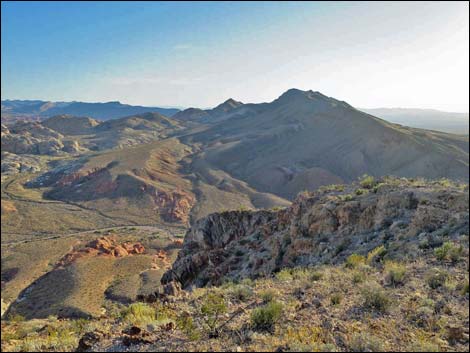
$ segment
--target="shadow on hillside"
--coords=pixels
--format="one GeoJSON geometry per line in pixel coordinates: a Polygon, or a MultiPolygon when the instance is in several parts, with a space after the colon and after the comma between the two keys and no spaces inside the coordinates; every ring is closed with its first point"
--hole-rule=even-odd
{"type": "Polygon", "coordinates": [[[20,315],[28,320],[46,318],[51,315],[57,316],[59,318],[64,317],[85,318],[89,318],[90,314],[84,312],[80,309],[68,306],[65,302],[72,293],[74,289],[74,280],[72,271],[60,268],[49,272],[38,279],[20,293],[17,300],[11,304],[5,316],[20,315]]]}

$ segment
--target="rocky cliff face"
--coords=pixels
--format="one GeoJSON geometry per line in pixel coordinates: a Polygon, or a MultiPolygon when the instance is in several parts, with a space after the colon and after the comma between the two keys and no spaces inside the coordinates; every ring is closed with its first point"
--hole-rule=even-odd
{"type": "Polygon", "coordinates": [[[421,180],[410,180],[385,178],[365,185],[338,186],[312,193],[300,194],[291,207],[277,211],[237,211],[213,214],[197,222],[186,235],[182,250],[172,268],[162,278],[163,283],[174,281],[180,282],[183,287],[211,285],[217,285],[226,280],[236,280],[268,275],[285,267],[310,266],[326,263],[339,263],[352,253],[365,254],[382,245],[388,258],[412,258],[427,249],[435,247],[469,232],[469,200],[468,185],[458,185],[443,181],[429,183],[421,180]]]}

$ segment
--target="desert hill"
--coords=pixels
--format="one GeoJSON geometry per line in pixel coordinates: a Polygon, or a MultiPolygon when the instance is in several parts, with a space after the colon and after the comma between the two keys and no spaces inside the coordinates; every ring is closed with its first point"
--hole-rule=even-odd
{"type": "Polygon", "coordinates": [[[205,130],[185,136],[182,141],[189,144],[198,143],[204,146],[200,155],[195,156],[241,180],[258,190],[273,193],[285,198],[292,198],[303,189],[312,190],[325,184],[351,181],[364,174],[375,175],[395,175],[408,177],[423,176],[430,178],[446,177],[468,181],[468,137],[404,127],[390,123],[362,112],[343,102],[316,92],[291,89],[270,103],[243,105],[229,112],[233,117],[214,124],[205,130]]]}

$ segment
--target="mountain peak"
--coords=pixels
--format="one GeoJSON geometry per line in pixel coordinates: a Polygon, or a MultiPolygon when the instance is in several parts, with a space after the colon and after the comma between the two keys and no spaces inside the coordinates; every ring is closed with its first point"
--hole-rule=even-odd
{"type": "Polygon", "coordinates": [[[299,89],[293,88],[291,88],[282,94],[278,99],[289,99],[301,97],[304,98],[308,98],[310,99],[317,98],[327,99],[330,98],[317,91],[307,90],[309,91],[304,91],[299,89]]]}
{"type": "Polygon", "coordinates": [[[244,104],[231,98],[229,98],[224,102],[220,104],[213,109],[213,111],[221,111],[226,112],[236,108],[244,104]]]}

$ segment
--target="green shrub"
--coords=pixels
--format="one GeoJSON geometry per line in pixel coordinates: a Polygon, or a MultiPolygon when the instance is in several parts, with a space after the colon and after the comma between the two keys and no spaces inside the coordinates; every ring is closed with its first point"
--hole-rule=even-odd
{"type": "Polygon", "coordinates": [[[467,279],[463,286],[462,290],[462,294],[469,294],[469,282],[467,279]]]}
{"type": "Polygon", "coordinates": [[[446,259],[448,255],[449,251],[452,246],[452,243],[449,242],[445,242],[441,247],[437,248],[434,250],[434,254],[439,261],[442,261],[446,259]]]}
{"type": "Polygon", "coordinates": [[[341,302],[343,298],[343,296],[342,294],[337,292],[332,294],[330,300],[332,305],[339,305],[341,302]]]}
{"type": "Polygon", "coordinates": [[[406,266],[397,262],[391,261],[387,261],[385,264],[385,269],[387,281],[392,285],[396,286],[397,285],[403,284],[405,279],[406,273],[406,266]]]}
{"type": "Polygon", "coordinates": [[[462,255],[463,251],[463,247],[461,246],[456,245],[451,242],[445,242],[441,247],[434,249],[434,253],[436,257],[439,261],[450,260],[453,262],[457,262],[460,258],[462,255]]]}
{"type": "Polygon", "coordinates": [[[361,293],[364,300],[363,306],[367,308],[373,309],[379,312],[387,312],[391,304],[391,301],[388,295],[382,287],[376,284],[366,284],[362,289],[361,293]]]}
{"type": "Polygon", "coordinates": [[[355,190],[355,194],[359,196],[365,194],[369,193],[368,192],[368,190],[367,189],[359,188],[355,190]]]}
{"type": "Polygon", "coordinates": [[[352,201],[354,197],[353,196],[352,194],[346,194],[344,195],[340,195],[338,196],[340,200],[345,201],[352,201]]]}
{"type": "Polygon", "coordinates": [[[448,279],[448,274],[446,271],[435,268],[431,270],[430,270],[426,276],[426,281],[429,286],[433,289],[436,289],[445,285],[445,284],[448,279]]]}
{"type": "Polygon", "coordinates": [[[319,271],[312,271],[310,275],[310,280],[315,282],[321,280],[323,278],[323,274],[319,271]]]}
{"type": "Polygon", "coordinates": [[[344,191],[345,187],[345,185],[341,184],[331,184],[329,185],[323,186],[319,188],[319,191],[326,192],[337,191],[341,192],[344,191]]]}
{"type": "Polygon", "coordinates": [[[124,310],[122,314],[124,321],[125,321],[133,325],[139,326],[143,326],[152,323],[156,320],[156,310],[152,307],[147,304],[138,302],[139,303],[134,303],[130,305],[124,310]]]}
{"type": "Polygon", "coordinates": [[[243,285],[247,286],[252,287],[254,284],[253,280],[249,278],[245,278],[239,283],[242,285],[243,285]]]}
{"type": "Polygon", "coordinates": [[[8,315],[8,319],[10,322],[17,323],[24,322],[25,320],[25,319],[22,315],[18,314],[8,315]]]}
{"type": "Polygon", "coordinates": [[[364,256],[360,255],[353,253],[355,254],[350,255],[346,260],[345,265],[347,268],[355,268],[366,263],[366,259],[364,256]]]}
{"type": "Polygon", "coordinates": [[[272,301],[262,307],[253,310],[251,314],[251,325],[254,330],[263,331],[272,331],[275,325],[281,317],[283,309],[283,306],[280,302],[272,301]]]}
{"type": "Polygon", "coordinates": [[[386,252],[385,248],[382,244],[381,246],[377,247],[372,250],[367,254],[366,263],[366,264],[370,265],[375,261],[378,259],[381,259],[386,252]]]}
{"type": "Polygon", "coordinates": [[[373,336],[366,332],[361,333],[357,333],[353,335],[349,344],[349,351],[354,352],[380,352],[385,350],[383,346],[381,340],[374,336],[373,336]]]}
{"type": "Polygon", "coordinates": [[[200,339],[200,332],[198,331],[193,319],[189,314],[185,313],[184,313],[178,317],[176,321],[176,326],[187,335],[189,339],[194,341],[200,339]]]}
{"type": "Polygon", "coordinates": [[[360,271],[354,271],[352,278],[353,283],[357,284],[358,283],[363,283],[366,279],[366,274],[364,272],[360,271]]]}
{"type": "Polygon", "coordinates": [[[463,253],[463,248],[460,244],[460,246],[455,245],[451,247],[451,248],[448,255],[450,260],[454,263],[458,262],[461,257],[463,253]]]}
{"type": "Polygon", "coordinates": [[[204,318],[205,323],[211,333],[215,333],[215,331],[219,323],[221,316],[226,313],[227,309],[224,299],[220,294],[213,293],[209,293],[204,299],[200,311],[204,318]]]}
{"type": "Polygon", "coordinates": [[[362,188],[368,189],[372,189],[376,184],[377,183],[374,177],[373,176],[365,175],[361,178],[361,179],[359,183],[362,188]]]}
{"type": "Polygon", "coordinates": [[[282,269],[281,271],[277,272],[275,276],[277,280],[282,281],[288,281],[293,280],[293,276],[290,269],[282,269]]]}
{"type": "Polygon", "coordinates": [[[230,291],[230,295],[232,298],[243,302],[249,299],[253,296],[253,291],[249,286],[240,284],[241,285],[235,285],[230,291]]]}
{"type": "Polygon", "coordinates": [[[266,289],[268,290],[261,291],[259,294],[259,295],[261,299],[264,303],[268,303],[271,302],[279,296],[277,295],[279,295],[277,291],[273,289],[266,289]]]}

